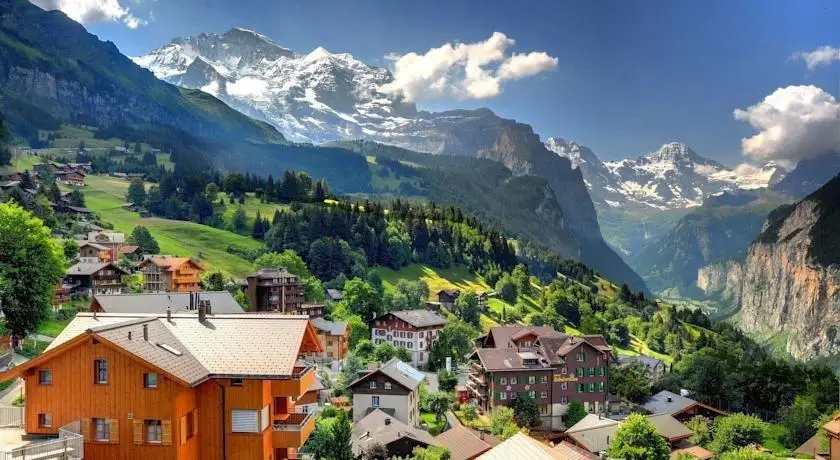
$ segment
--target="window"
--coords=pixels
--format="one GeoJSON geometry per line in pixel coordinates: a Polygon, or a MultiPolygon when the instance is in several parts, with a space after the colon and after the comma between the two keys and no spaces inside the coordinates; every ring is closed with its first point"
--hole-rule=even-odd
{"type": "Polygon", "coordinates": [[[584,384],[577,384],[577,392],[580,393],[584,392],[584,384]]]}
{"type": "Polygon", "coordinates": [[[146,439],[148,443],[162,443],[162,425],[161,420],[145,420],[146,435],[146,439]]]}
{"type": "Polygon", "coordinates": [[[107,419],[101,418],[93,418],[92,422],[95,428],[95,435],[94,440],[102,442],[107,442],[110,438],[109,427],[107,419]]]}
{"type": "Polygon", "coordinates": [[[260,424],[260,410],[239,410],[235,409],[231,411],[232,418],[231,431],[235,433],[256,433],[260,432],[259,428],[260,424]]]}
{"type": "Polygon", "coordinates": [[[158,384],[158,377],[157,373],[150,372],[148,373],[144,373],[144,388],[157,388],[158,384]]]}
{"type": "Polygon", "coordinates": [[[378,408],[380,404],[380,397],[378,396],[372,396],[371,401],[371,407],[376,408],[378,408]]]}
{"type": "Polygon", "coordinates": [[[561,385],[561,389],[563,390],[567,390],[567,382],[562,382],[561,385]]]}
{"type": "MultiPolygon", "coordinates": [[[[195,436],[195,429],[197,422],[196,417],[197,419],[197,412],[193,409],[186,417],[186,436],[188,439],[195,436]]],[[[263,409],[267,415],[268,406],[263,409]]],[[[265,415],[266,420],[269,418],[265,415]]]]}
{"type": "Polygon", "coordinates": [[[560,401],[561,404],[565,404],[568,403],[568,398],[565,396],[561,396],[560,401]]]}
{"type": "Polygon", "coordinates": [[[38,371],[38,380],[40,385],[52,385],[53,381],[51,370],[44,369],[38,371]]]}
{"type": "Polygon", "coordinates": [[[499,380],[499,384],[503,385],[507,385],[507,378],[505,377],[500,377],[499,380]]]}
{"type": "Polygon", "coordinates": [[[513,400],[517,399],[518,395],[519,394],[515,392],[511,392],[511,398],[509,399],[513,400]]]}
{"type": "Polygon", "coordinates": [[[423,338],[424,337],[424,333],[425,332],[421,331],[419,333],[419,338],[423,338]]]}
{"type": "Polygon", "coordinates": [[[506,392],[501,392],[500,391],[498,400],[505,400],[506,398],[506,392]]]}
{"type": "Polygon", "coordinates": [[[330,346],[331,347],[333,343],[331,340],[328,340],[327,342],[327,346],[330,346]]]}
{"type": "Polygon", "coordinates": [[[536,399],[536,392],[534,391],[529,391],[529,396],[534,399],[536,399]]]}
{"type": "Polygon", "coordinates": [[[568,371],[567,367],[562,367],[561,372],[563,374],[567,374],[568,372],[568,371]]]}
{"type": "Polygon", "coordinates": [[[581,362],[586,360],[585,352],[580,352],[576,353],[576,360],[581,362]]]}
{"type": "Polygon", "coordinates": [[[510,378],[510,383],[513,385],[517,384],[517,377],[514,376],[510,378]]]}
{"type": "Polygon", "coordinates": [[[231,383],[230,383],[232,387],[240,387],[244,386],[244,380],[240,378],[236,378],[238,379],[231,379],[231,383]]]}
{"type": "Polygon", "coordinates": [[[535,384],[536,380],[535,376],[529,376],[528,379],[528,383],[531,384],[535,384]]]}
{"type": "Polygon", "coordinates": [[[408,342],[407,345],[409,349],[412,349],[413,347],[413,342],[408,342]]]}
{"type": "Polygon", "coordinates": [[[546,391],[542,391],[540,394],[540,398],[543,399],[547,399],[547,393],[546,391]]]}
{"type": "Polygon", "coordinates": [[[103,359],[96,359],[94,362],[94,375],[96,384],[108,384],[107,360],[103,359]]]}
{"type": "Polygon", "coordinates": [[[548,376],[544,375],[542,376],[541,377],[541,383],[547,383],[548,381],[548,376]]]}
{"type": "Polygon", "coordinates": [[[391,381],[390,383],[389,381],[384,383],[384,389],[387,390],[391,390],[391,381]]]}
{"type": "Polygon", "coordinates": [[[38,416],[38,427],[43,428],[48,428],[52,426],[52,420],[51,413],[39,413],[38,416]]]}
{"type": "Polygon", "coordinates": [[[369,389],[376,389],[377,387],[376,382],[375,380],[371,380],[370,382],[369,380],[369,389]]]}
{"type": "Polygon", "coordinates": [[[578,377],[583,377],[584,375],[584,368],[578,368],[576,369],[575,370],[575,375],[578,377]]]}

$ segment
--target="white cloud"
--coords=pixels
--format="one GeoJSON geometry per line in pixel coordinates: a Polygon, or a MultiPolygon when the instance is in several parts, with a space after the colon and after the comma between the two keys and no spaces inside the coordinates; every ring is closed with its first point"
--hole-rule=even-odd
{"type": "Polygon", "coordinates": [[[230,96],[239,97],[247,97],[258,96],[264,93],[268,87],[268,83],[261,79],[253,77],[244,77],[234,82],[227,82],[225,89],[230,96]]]}
{"type": "Polygon", "coordinates": [[[840,104],[832,95],[817,87],[804,85],[779,88],[758,103],[744,110],[738,108],[734,112],[735,119],[747,122],[759,132],[753,136],[742,140],[742,150],[745,155],[762,162],[773,160],[787,167],[791,167],[803,159],[813,157],[829,151],[840,151],[840,104]]]}
{"type": "Polygon", "coordinates": [[[121,22],[131,29],[146,25],[147,21],[139,18],[132,14],[129,8],[122,6],[119,0],[30,0],[36,5],[45,10],[60,10],[72,19],[82,24],[88,24],[100,22],[121,22]]]}
{"type": "Polygon", "coordinates": [[[823,46],[808,52],[803,51],[795,53],[791,58],[796,59],[803,60],[810,71],[820,65],[827,65],[835,61],[840,60],[840,48],[835,48],[831,46],[823,46]]]}
{"type": "Polygon", "coordinates": [[[517,80],[556,68],[558,60],[544,52],[536,52],[508,55],[507,50],[516,43],[501,32],[495,32],[486,40],[474,43],[446,43],[439,47],[430,49],[425,54],[409,53],[401,56],[392,54],[386,55],[386,59],[393,61],[394,80],[380,87],[381,92],[394,95],[400,95],[409,101],[431,100],[446,97],[452,97],[460,99],[484,99],[496,96],[502,92],[502,82],[510,80],[517,80]]]}

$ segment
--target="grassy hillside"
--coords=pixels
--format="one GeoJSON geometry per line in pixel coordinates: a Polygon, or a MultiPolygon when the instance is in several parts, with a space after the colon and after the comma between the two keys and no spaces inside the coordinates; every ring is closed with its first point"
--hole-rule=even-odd
{"type": "Polygon", "coordinates": [[[253,269],[251,262],[226,251],[227,246],[232,245],[247,249],[255,249],[260,247],[261,243],[251,238],[215,228],[189,222],[171,220],[156,217],[142,218],[136,213],[127,211],[121,208],[128,185],[128,181],[105,176],[92,176],[87,177],[87,185],[83,190],[88,208],[99,214],[103,220],[114,225],[115,230],[130,233],[136,225],[146,226],[158,242],[163,253],[194,257],[208,269],[219,270],[232,276],[243,277],[253,269]]]}

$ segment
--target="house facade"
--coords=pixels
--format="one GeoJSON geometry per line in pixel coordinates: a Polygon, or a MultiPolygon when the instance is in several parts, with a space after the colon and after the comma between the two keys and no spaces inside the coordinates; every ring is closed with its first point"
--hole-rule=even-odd
{"type": "Polygon", "coordinates": [[[144,291],[149,292],[194,292],[200,290],[200,275],[204,269],[198,263],[189,258],[160,255],[148,256],[139,266],[143,277],[144,291]]]}
{"type": "Polygon", "coordinates": [[[424,366],[428,363],[429,355],[428,351],[435,338],[445,324],[445,318],[434,312],[426,310],[406,310],[389,312],[367,323],[371,330],[371,341],[376,345],[383,343],[389,343],[396,347],[406,348],[412,357],[412,366],[424,366]]]}
{"type": "Polygon", "coordinates": [[[25,408],[25,432],[30,435],[58,435],[59,429],[72,424],[84,436],[85,459],[172,459],[199,460],[296,458],[296,453],[314,428],[314,416],[295,411],[296,405],[315,379],[315,368],[298,362],[297,353],[319,349],[319,344],[305,317],[247,317],[243,315],[135,316],[80,313],[42,355],[2,374],[3,378],[23,377],[27,398],[25,408]]]}
{"type": "Polygon", "coordinates": [[[80,259],[94,259],[100,261],[113,261],[112,253],[109,247],[95,243],[84,241],[78,241],[79,249],[79,255],[80,259]]]}
{"type": "Polygon", "coordinates": [[[535,399],[543,416],[563,416],[572,401],[580,401],[589,412],[606,412],[608,397],[608,375],[612,357],[611,350],[602,336],[594,335],[575,337],[561,334],[548,327],[517,326],[492,328],[484,342],[484,348],[477,349],[471,356],[471,371],[467,385],[473,399],[482,410],[487,411],[499,405],[513,406],[517,398],[526,393],[535,399]]]}
{"type": "Polygon", "coordinates": [[[419,425],[419,388],[426,375],[406,364],[394,358],[374,371],[370,372],[348,385],[353,394],[353,421],[357,422],[373,410],[379,409],[389,414],[398,420],[412,427],[419,425]]]}
{"type": "Polygon", "coordinates": [[[309,357],[327,361],[332,361],[336,360],[341,361],[348,355],[349,347],[350,329],[347,322],[338,322],[325,320],[322,318],[310,318],[311,323],[318,333],[318,337],[325,351],[308,356],[309,357]]]}
{"type": "Polygon", "coordinates": [[[93,296],[103,294],[120,294],[126,291],[126,285],[121,278],[128,273],[115,264],[110,262],[102,262],[91,260],[83,260],[67,269],[62,285],[67,287],[71,293],[82,293],[89,296],[93,296]]]}
{"type": "Polygon", "coordinates": [[[297,313],[304,301],[304,283],[285,269],[262,269],[247,277],[246,287],[249,301],[253,311],[271,311],[287,313],[297,313]]]}
{"type": "Polygon", "coordinates": [[[438,301],[441,306],[445,308],[450,309],[454,308],[456,301],[460,294],[460,291],[455,289],[446,289],[438,291],[438,301]]]}
{"type": "Polygon", "coordinates": [[[105,247],[110,253],[110,260],[116,260],[118,257],[125,242],[125,235],[119,232],[99,231],[88,232],[87,242],[90,243],[105,247]]]}

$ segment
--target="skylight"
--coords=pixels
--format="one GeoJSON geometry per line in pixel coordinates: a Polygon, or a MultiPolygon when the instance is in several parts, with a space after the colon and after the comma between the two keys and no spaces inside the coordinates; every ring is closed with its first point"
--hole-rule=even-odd
{"type": "Polygon", "coordinates": [[[157,343],[158,346],[171,353],[177,356],[182,356],[182,352],[167,344],[161,343],[157,343]]]}

